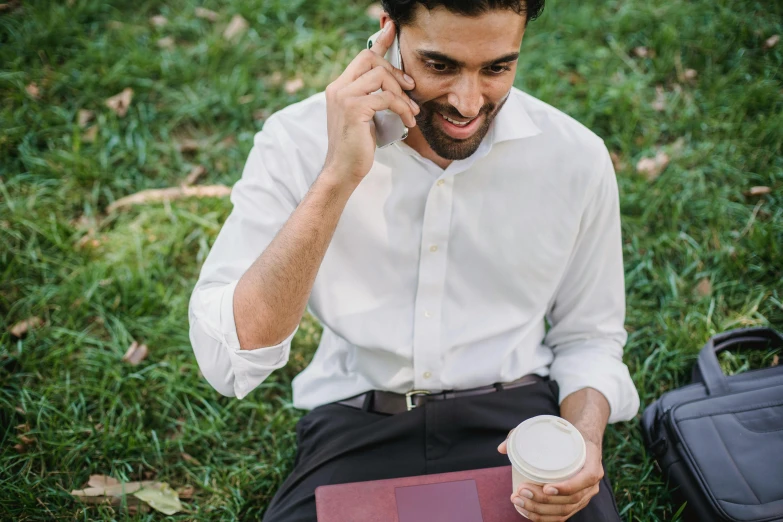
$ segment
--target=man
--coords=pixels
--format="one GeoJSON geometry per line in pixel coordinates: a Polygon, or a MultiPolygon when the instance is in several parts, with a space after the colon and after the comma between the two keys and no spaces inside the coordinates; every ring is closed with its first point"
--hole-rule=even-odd
{"type": "Polygon", "coordinates": [[[315,520],[314,489],[320,485],[509,465],[504,438],[522,420],[540,414],[562,415],[579,429],[588,444],[585,468],[571,479],[544,487],[525,484],[509,498],[530,521],[620,520],[602,464],[602,439],[606,423],[634,418],[640,400],[623,361],[625,303],[618,194],[612,163],[602,139],[553,107],[511,87],[526,23],[540,14],[544,0],[408,0],[385,0],[381,25],[385,30],[371,50],[362,51],[325,91],[272,115],[256,138],[244,171],[231,196],[234,207],[205,262],[190,303],[191,341],[204,377],[223,395],[243,397],[289,360],[291,341],[306,307],[324,325],[322,340],[309,366],[292,380],[294,406],[310,411],[298,422],[296,467],[271,500],[264,521],[315,520]],[[387,108],[398,113],[410,131],[406,141],[376,150],[372,114],[387,108]],[[382,59],[397,34],[404,73],[382,59]]]}

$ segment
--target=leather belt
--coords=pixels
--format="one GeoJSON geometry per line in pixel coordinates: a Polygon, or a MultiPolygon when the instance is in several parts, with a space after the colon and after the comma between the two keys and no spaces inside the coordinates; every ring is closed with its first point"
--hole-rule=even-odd
{"type": "Polygon", "coordinates": [[[404,394],[379,390],[373,390],[336,402],[336,404],[340,404],[377,413],[394,414],[405,412],[433,400],[439,400],[478,395],[519,387],[544,381],[545,379],[536,374],[530,374],[508,383],[497,383],[476,388],[461,390],[451,390],[435,393],[425,390],[412,390],[404,394]]]}

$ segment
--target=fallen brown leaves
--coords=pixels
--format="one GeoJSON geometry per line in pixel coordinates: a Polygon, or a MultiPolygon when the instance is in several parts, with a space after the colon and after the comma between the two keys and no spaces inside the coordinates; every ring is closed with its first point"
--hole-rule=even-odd
{"type": "Polygon", "coordinates": [[[30,97],[36,100],[40,99],[40,90],[38,86],[34,81],[26,86],[26,91],[30,97]]]}
{"type": "Polygon", "coordinates": [[[193,168],[187,176],[182,185],[183,186],[190,186],[195,184],[206,172],[206,168],[201,165],[198,165],[193,168]]]}
{"type": "Polygon", "coordinates": [[[651,181],[657,178],[669,164],[670,158],[666,152],[659,150],[654,157],[644,157],[637,162],[636,168],[637,172],[645,176],[650,181],[651,181]]]}
{"type": "Polygon", "coordinates": [[[217,21],[218,17],[218,13],[202,7],[195,7],[195,13],[196,17],[207,20],[211,22],[217,21]]]}
{"type": "Polygon", "coordinates": [[[766,195],[771,193],[771,188],[767,186],[752,186],[745,194],[746,196],[750,196],[752,197],[766,195]]]}
{"type": "Polygon", "coordinates": [[[294,94],[303,88],[305,84],[303,79],[298,77],[287,81],[284,88],[287,94],[294,94]]]}
{"type": "Polygon", "coordinates": [[[161,28],[168,24],[168,20],[165,16],[159,15],[157,15],[150,18],[150,23],[154,26],[158,28],[161,28]]]}
{"type": "Polygon", "coordinates": [[[21,338],[27,334],[29,330],[39,327],[43,325],[43,321],[40,317],[34,316],[35,317],[30,317],[15,324],[8,330],[13,336],[17,338],[21,338]]]}
{"type": "Polygon", "coordinates": [[[121,360],[135,366],[139,364],[139,363],[147,357],[148,353],[148,349],[145,344],[139,345],[139,342],[133,341],[124,355],[121,360]]]}
{"type": "Polygon", "coordinates": [[[191,498],[193,494],[193,486],[187,486],[177,491],[172,490],[166,482],[148,481],[127,482],[123,483],[109,476],[101,475],[91,475],[86,488],[78,490],[72,490],[70,494],[87,504],[105,504],[115,507],[121,507],[124,503],[131,514],[138,512],[147,512],[150,506],[157,510],[166,514],[171,515],[184,510],[178,498],[191,498]]]}
{"type": "Polygon", "coordinates": [[[106,210],[108,214],[117,210],[140,204],[144,204],[152,202],[158,202],[171,201],[191,197],[203,198],[204,197],[224,197],[229,196],[231,192],[231,188],[223,185],[212,185],[193,187],[185,186],[160,189],[149,189],[122,198],[109,205],[106,210]]]}
{"type": "Polygon", "coordinates": [[[703,297],[712,294],[712,286],[710,281],[708,278],[704,278],[697,284],[696,289],[697,294],[703,297]]]}
{"type": "Polygon", "coordinates": [[[93,111],[81,109],[77,113],[77,122],[79,126],[83,128],[94,118],[95,114],[93,111]]]}
{"type": "Polygon", "coordinates": [[[249,27],[249,23],[241,15],[237,14],[232,17],[232,18],[223,33],[223,38],[229,41],[233,40],[238,37],[245,32],[246,32],[249,27]]]}
{"type": "Polygon", "coordinates": [[[167,36],[159,39],[156,43],[159,48],[171,50],[175,47],[175,42],[173,37],[167,36]]]}
{"type": "Polygon", "coordinates": [[[776,45],[780,40],[780,35],[775,34],[777,35],[773,35],[765,40],[764,47],[768,49],[770,49],[776,45]]]}
{"type": "Polygon", "coordinates": [[[125,116],[131,103],[134,92],[132,88],[125,88],[122,92],[109,98],[105,102],[106,106],[110,108],[121,117],[125,116]]]}

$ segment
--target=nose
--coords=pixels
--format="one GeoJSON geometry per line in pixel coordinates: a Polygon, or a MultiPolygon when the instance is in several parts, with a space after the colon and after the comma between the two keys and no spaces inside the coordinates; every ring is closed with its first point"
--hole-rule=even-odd
{"type": "Polygon", "coordinates": [[[484,100],[481,92],[479,79],[472,75],[462,75],[455,84],[453,90],[449,93],[448,98],[449,103],[460,112],[461,115],[466,118],[473,118],[477,116],[484,104],[484,100]]]}

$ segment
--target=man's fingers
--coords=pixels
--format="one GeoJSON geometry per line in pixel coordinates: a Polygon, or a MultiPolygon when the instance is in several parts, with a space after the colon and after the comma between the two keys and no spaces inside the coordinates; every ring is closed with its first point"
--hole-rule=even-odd
{"type": "Polygon", "coordinates": [[[373,93],[380,89],[393,92],[395,94],[404,98],[409,99],[408,95],[404,93],[402,88],[396,78],[388,71],[382,67],[375,67],[347,86],[342,89],[342,94],[346,96],[359,96],[373,93]]]}
{"type": "Polygon", "coordinates": [[[381,33],[370,49],[374,53],[382,57],[384,56],[392,44],[396,35],[396,33],[393,22],[389,20],[385,24],[381,33]]]}
{"type": "Polygon", "coordinates": [[[575,504],[581,500],[587,492],[586,489],[571,495],[549,495],[544,493],[541,486],[522,484],[516,493],[512,494],[512,500],[517,497],[526,502],[529,501],[533,502],[551,504],[575,504]],[[525,494],[526,490],[530,494],[525,494]]]}
{"type": "Polygon", "coordinates": [[[375,112],[388,109],[398,114],[408,127],[413,127],[417,124],[411,108],[407,100],[389,91],[381,91],[383,92],[370,94],[365,97],[370,108],[375,112]]]}
{"type": "Polygon", "coordinates": [[[590,488],[598,483],[603,477],[604,472],[600,462],[596,465],[586,466],[576,475],[570,479],[560,483],[546,485],[543,489],[547,493],[556,491],[556,494],[565,496],[574,494],[585,489],[590,488]]]}

